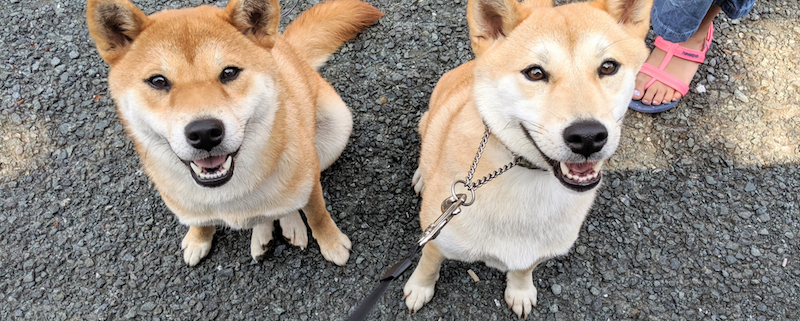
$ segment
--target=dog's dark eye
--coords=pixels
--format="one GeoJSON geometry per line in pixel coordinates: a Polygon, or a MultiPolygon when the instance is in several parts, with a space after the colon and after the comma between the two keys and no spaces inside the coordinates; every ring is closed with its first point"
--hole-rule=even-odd
{"type": "Polygon", "coordinates": [[[604,76],[608,76],[613,75],[617,72],[619,65],[620,64],[615,61],[611,60],[606,60],[608,61],[604,61],[598,69],[598,72],[601,77],[604,76]]]}
{"type": "Polygon", "coordinates": [[[238,76],[241,70],[240,68],[231,66],[232,67],[227,67],[223,70],[219,76],[220,80],[222,83],[226,83],[236,79],[238,76]]]}
{"type": "Polygon", "coordinates": [[[544,70],[541,66],[532,66],[522,71],[523,75],[529,80],[534,81],[547,81],[548,77],[547,73],[544,70]]]}
{"type": "Polygon", "coordinates": [[[170,89],[171,85],[168,79],[165,77],[161,75],[156,75],[147,79],[146,81],[149,85],[155,89],[168,91],[170,89]]]}

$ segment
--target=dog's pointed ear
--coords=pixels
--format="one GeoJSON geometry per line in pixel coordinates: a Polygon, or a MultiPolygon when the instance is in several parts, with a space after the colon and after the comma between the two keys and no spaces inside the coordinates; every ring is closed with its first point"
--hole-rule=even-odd
{"type": "Polygon", "coordinates": [[[645,38],[650,27],[650,16],[653,0],[596,0],[589,4],[594,7],[605,11],[625,27],[628,33],[643,39],[645,38]]]}
{"type": "Polygon", "coordinates": [[[87,23],[90,33],[96,44],[97,49],[100,55],[109,65],[113,65],[118,59],[122,57],[129,48],[134,39],[144,30],[149,23],[148,17],[132,3],[126,0],[89,0],[87,3],[87,23]]]}
{"type": "Polygon", "coordinates": [[[480,55],[497,41],[505,37],[521,22],[531,13],[526,9],[516,0],[469,0],[467,7],[467,16],[470,32],[471,45],[476,56],[480,55]]]}
{"type": "Polygon", "coordinates": [[[257,44],[268,49],[272,48],[278,35],[278,28],[280,20],[280,8],[277,0],[231,0],[224,10],[223,15],[225,15],[231,24],[257,44]]]}

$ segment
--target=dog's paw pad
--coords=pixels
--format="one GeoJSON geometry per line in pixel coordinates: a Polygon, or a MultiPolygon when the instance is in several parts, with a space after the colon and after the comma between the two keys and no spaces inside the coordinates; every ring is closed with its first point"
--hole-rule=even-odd
{"type": "Polygon", "coordinates": [[[324,240],[318,239],[321,253],[325,259],[343,267],[349,258],[351,247],[352,249],[352,244],[348,237],[338,230],[337,232],[339,232],[329,239],[324,240]]]}
{"type": "Polygon", "coordinates": [[[532,284],[529,288],[519,289],[514,289],[506,288],[504,297],[507,304],[519,318],[527,318],[533,307],[536,306],[537,300],[537,290],[532,284]]]}
{"type": "Polygon", "coordinates": [[[211,247],[212,241],[199,241],[192,238],[185,237],[182,242],[181,246],[183,250],[183,255],[185,263],[189,266],[194,266],[198,264],[201,259],[205,257],[209,252],[211,247]]]}
{"type": "Polygon", "coordinates": [[[414,313],[421,309],[422,307],[432,299],[434,292],[434,286],[426,286],[415,283],[413,279],[410,279],[406,284],[403,289],[405,302],[410,312],[414,313]]]}
{"type": "Polygon", "coordinates": [[[299,213],[295,212],[295,213],[282,218],[279,220],[283,236],[289,243],[302,249],[306,248],[308,244],[308,235],[306,226],[299,213]]]}

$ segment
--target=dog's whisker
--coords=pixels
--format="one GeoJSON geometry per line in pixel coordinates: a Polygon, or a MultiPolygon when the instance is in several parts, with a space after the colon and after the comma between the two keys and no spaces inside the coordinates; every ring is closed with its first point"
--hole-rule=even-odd
{"type": "Polygon", "coordinates": [[[548,132],[548,131],[543,125],[529,121],[523,120],[523,123],[528,124],[536,128],[536,130],[535,132],[539,134],[545,134],[540,131],[548,132]]]}

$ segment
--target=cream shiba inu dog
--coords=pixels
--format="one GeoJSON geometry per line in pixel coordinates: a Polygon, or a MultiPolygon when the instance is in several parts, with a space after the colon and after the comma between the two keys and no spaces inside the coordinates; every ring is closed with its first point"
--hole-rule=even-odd
{"type": "Polygon", "coordinates": [[[326,208],[319,179],[321,171],[333,163],[344,149],[352,128],[351,114],[337,93],[316,71],[337,48],[384,15],[370,5],[356,0],[333,0],[312,7],[290,24],[282,35],[278,32],[280,13],[278,0],[233,0],[224,8],[205,6],[190,9],[168,10],[147,16],[127,0],[89,0],[87,7],[88,26],[101,57],[110,65],[109,86],[121,120],[133,141],[146,171],[166,204],[189,229],[182,242],[185,262],[192,267],[209,253],[216,225],[221,224],[240,229],[252,229],[251,254],[256,260],[266,252],[265,247],[272,238],[273,222],[278,219],[284,235],[292,245],[305,247],[308,243],[305,225],[297,209],[302,209],[324,257],[335,264],[344,265],[348,259],[351,242],[337,227],[326,208]]]}
{"type": "Polygon", "coordinates": [[[481,261],[487,265],[507,272],[506,302],[517,315],[526,317],[536,303],[537,293],[532,280],[532,270],[544,260],[567,253],[577,238],[581,225],[594,200],[603,162],[613,154],[619,143],[621,124],[634,87],[635,75],[649,53],[643,41],[649,27],[649,15],[653,0],[604,0],[553,7],[548,1],[529,0],[519,4],[517,0],[469,0],[467,12],[471,41],[477,58],[445,74],[440,80],[431,97],[429,111],[422,117],[419,127],[422,143],[419,165],[414,180],[415,189],[422,194],[420,222],[424,229],[442,213],[441,204],[451,193],[451,184],[466,177],[486,125],[491,133],[475,174],[479,177],[492,172],[518,156],[541,170],[517,166],[479,188],[474,204],[463,209],[424,250],[420,262],[404,287],[405,302],[411,311],[416,311],[432,299],[441,264],[445,258],[468,262],[481,261]]]}

